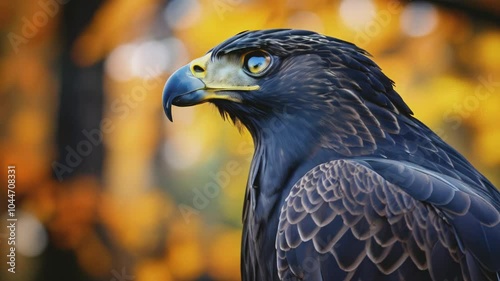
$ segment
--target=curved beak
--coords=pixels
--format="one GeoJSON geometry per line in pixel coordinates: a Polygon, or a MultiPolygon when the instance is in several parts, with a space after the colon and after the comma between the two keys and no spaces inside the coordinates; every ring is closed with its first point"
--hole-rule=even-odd
{"type": "Polygon", "coordinates": [[[260,87],[257,85],[238,85],[238,79],[231,75],[227,75],[227,71],[222,72],[222,74],[217,72],[217,69],[213,70],[212,76],[223,75],[217,79],[211,78],[207,79],[206,74],[207,64],[210,59],[210,52],[208,54],[200,58],[194,60],[189,64],[182,67],[173,73],[165,84],[163,92],[163,105],[165,113],[169,120],[173,121],[171,111],[172,105],[181,106],[190,106],[203,103],[212,100],[225,100],[240,103],[242,102],[241,92],[258,90],[260,87]]]}
{"type": "Polygon", "coordinates": [[[171,110],[172,105],[181,106],[192,106],[206,101],[206,91],[205,93],[206,85],[202,80],[193,76],[190,70],[190,65],[188,64],[174,72],[167,81],[164,87],[163,94],[163,105],[165,113],[169,120],[173,122],[171,110]]]}

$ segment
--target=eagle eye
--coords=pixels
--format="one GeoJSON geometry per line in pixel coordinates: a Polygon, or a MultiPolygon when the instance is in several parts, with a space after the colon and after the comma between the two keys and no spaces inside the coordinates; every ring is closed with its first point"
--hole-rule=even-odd
{"type": "Polygon", "coordinates": [[[248,53],[243,56],[243,68],[249,75],[254,76],[260,76],[264,74],[271,64],[272,60],[271,56],[266,52],[258,50],[260,51],[252,51],[248,53]]]}

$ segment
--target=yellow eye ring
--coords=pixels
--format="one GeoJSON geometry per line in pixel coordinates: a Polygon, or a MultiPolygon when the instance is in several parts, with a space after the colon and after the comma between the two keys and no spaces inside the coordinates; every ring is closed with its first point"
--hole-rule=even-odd
{"type": "Polygon", "coordinates": [[[264,74],[269,68],[272,62],[272,57],[266,52],[259,50],[253,51],[246,53],[243,57],[243,68],[249,75],[254,76],[260,76],[264,74]]]}

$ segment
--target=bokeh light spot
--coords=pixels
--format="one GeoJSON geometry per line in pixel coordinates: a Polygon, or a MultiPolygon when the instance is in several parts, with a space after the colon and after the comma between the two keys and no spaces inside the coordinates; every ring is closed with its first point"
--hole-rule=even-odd
{"type": "Polygon", "coordinates": [[[353,29],[360,29],[373,20],[376,14],[376,8],[371,0],[343,0],[340,5],[339,13],[341,18],[345,24],[349,27],[353,29]]]}
{"type": "Polygon", "coordinates": [[[48,240],[47,233],[44,227],[40,221],[36,217],[29,213],[23,212],[18,212],[18,217],[16,234],[17,242],[17,250],[23,255],[29,257],[35,257],[39,255],[44,251],[47,246],[48,240]]]}
{"type": "Polygon", "coordinates": [[[132,78],[133,74],[129,65],[130,58],[134,52],[135,48],[135,44],[123,44],[114,49],[109,55],[105,62],[105,68],[106,74],[110,76],[113,79],[119,81],[124,81],[128,80],[132,78]]]}
{"type": "Polygon", "coordinates": [[[137,77],[144,79],[148,79],[165,73],[173,71],[188,60],[188,55],[184,44],[178,39],[174,37],[170,37],[162,40],[149,40],[141,42],[129,43],[121,45],[114,49],[110,54],[105,63],[105,71],[111,78],[117,81],[125,81],[137,77]]]}
{"type": "Polygon", "coordinates": [[[170,2],[166,7],[163,14],[165,22],[173,29],[184,29],[189,27],[197,23],[200,19],[202,10],[200,5],[197,0],[176,0],[170,2]]]}
{"type": "Polygon", "coordinates": [[[167,70],[171,64],[172,58],[169,54],[169,50],[166,45],[158,41],[151,40],[141,43],[135,48],[131,58],[130,59],[130,65],[132,74],[138,77],[144,78],[148,78],[155,74],[157,75],[162,72],[167,70]]]}
{"type": "Polygon", "coordinates": [[[424,36],[432,32],[435,28],[437,24],[438,18],[437,12],[435,8],[432,4],[420,2],[411,3],[406,6],[401,16],[401,27],[404,33],[412,37],[417,37],[424,36]]]}
{"type": "Polygon", "coordinates": [[[324,32],[324,25],[322,19],[315,13],[308,11],[300,11],[295,13],[288,18],[288,22],[287,27],[292,28],[300,29],[311,30],[321,33],[324,32]]]}

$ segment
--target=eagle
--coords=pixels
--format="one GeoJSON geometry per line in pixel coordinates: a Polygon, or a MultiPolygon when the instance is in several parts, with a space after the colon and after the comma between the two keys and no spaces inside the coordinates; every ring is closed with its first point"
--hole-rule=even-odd
{"type": "Polygon", "coordinates": [[[168,118],[172,121],[171,106],[191,106],[207,102],[214,104],[224,118],[248,129],[255,147],[244,198],[241,267],[243,281],[300,280],[388,280],[423,281],[500,280],[500,192],[459,153],[415,117],[410,109],[394,88],[394,84],[371,59],[367,52],[351,43],[310,31],[287,29],[244,31],[230,38],[172,74],[165,85],[163,93],[163,107],[168,118]]]}

